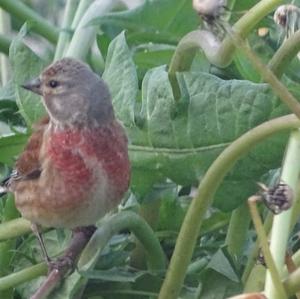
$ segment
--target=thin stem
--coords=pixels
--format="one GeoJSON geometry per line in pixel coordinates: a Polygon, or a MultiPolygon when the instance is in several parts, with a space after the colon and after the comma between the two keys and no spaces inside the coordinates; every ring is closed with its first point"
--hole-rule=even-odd
{"type": "Polygon", "coordinates": [[[196,53],[199,48],[203,50],[209,61],[213,63],[214,59],[219,58],[218,54],[220,46],[220,42],[211,32],[204,30],[197,30],[189,33],[181,39],[171,60],[168,72],[169,79],[172,87],[174,98],[175,100],[179,100],[180,96],[180,91],[176,76],[176,72],[182,72],[187,70],[190,68],[196,53]]]}
{"type": "MultiPolygon", "coordinates": [[[[260,200],[260,196],[251,196],[248,200],[250,211],[255,228],[261,247],[265,261],[269,270],[270,276],[272,280],[273,284],[276,289],[276,293],[278,294],[279,298],[283,299],[287,298],[287,296],[282,283],[270,250],[269,248],[268,239],[266,234],[264,230],[263,224],[257,209],[256,202],[260,200]]],[[[274,297],[267,297],[270,298],[274,297]]]]}
{"type": "Polygon", "coordinates": [[[75,10],[77,6],[77,2],[73,0],[67,0],[67,1],[63,18],[62,27],[59,36],[55,53],[54,60],[55,61],[63,57],[63,54],[70,39],[72,35],[71,29],[71,25],[75,10]]]}
{"type": "MultiPolygon", "coordinates": [[[[259,252],[260,246],[258,241],[257,239],[250,254],[248,257],[248,260],[243,273],[242,277],[242,281],[244,285],[246,285],[250,274],[253,269],[256,263],[259,252]]],[[[273,219],[273,215],[270,213],[269,213],[265,220],[264,225],[264,231],[268,234],[272,226],[273,219]]]]}
{"type": "Polygon", "coordinates": [[[31,224],[29,221],[22,218],[18,218],[13,220],[5,222],[0,224],[0,241],[3,241],[17,237],[25,234],[31,232],[31,224]]]}
{"type": "Polygon", "coordinates": [[[229,225],[225,242],[226,246],[227,244],[228,251],[234,260],[238,260],[241,256],[246,239],[246,237],[250,222],[250,217],[249,210],[246,203],[242,204],[242,205],[232,212],[232,214],[229,225]]]}
{"type": "Polygon", "coordinates": [[[92,266],[104,247],[111,238],[114,235],[125,229],[128,229],[133,232],[135,236],[143,245],[146,253],[146,257],[148,262],[148,266],[150,270],[161,270],[165,268],[166,259],[158,240],[149,225],[139,216],[135,213],[130,211],[125,211],[112,216],[108,221],[106,221],[100,226],[84,250],[78,262],[78,269],[83,271],[87,270],[92,266]]]}
{"type": "MultiPolygon", "coordinates": [[[[279,215],[274,216],[271,236],[270,243],[270,249],[272,253],[276,266],[279,272],[281,277],[283,277],[283,273],[285,261],[285,258],[287,247],[288,238],[290,231],[292,216],[292,209],[287,210],[279,215]]],[[[297,191],[298,180],[300,172],[300,132],[298,129],[291,133],[291,134],[284,161],[283,165],[282,170],[281,180],[289,186],[293,191],[294,194],[296,189],[297,191]]],[[[267,297],[277,299],[281,298],[275,289],[276,285],[274,281],[270,280],[270,274],[267,272],[265,291],[267,295],[267,297]]]]}
{"type": "MultiPolygon", "coordinates": [[[[9,60],[7,56],[3,54],[2,53],[0,59],[1,71],[1,79],[2,85],[4,85],[9,81],[11,74],[11,72],[9,60]]],[[[11,31],[11,26],[9,13],[8,15],[4,10],[0,8],[0,32],[1,34],[9,36],[11,31]]]]}
{"type": "Polygon", "coordinates": [[[97,26],[91,25],[89,24],[91,20],[104,14],[111,10],[117,3],[117,0],[98,0],[91,4],[81,19],[75,31],[69,46],[66,56],[73,57],[79,59],[84,60],[93,42],[94,42],[97,31],[97,26]]]}
{"type": "MultiPolygon", "coordinates": [[[[149,224],[151,228],[155,231],[156,228],[158,223],[159,217],[159,208],[161,204],[161,199],[159,198],[151,198],[151,200],[142,204],[139,211],[139,215],[149,224]]],[[[137,240],[136,245],[134,249],[131,254],[130,261],[130,265],[135,268],[138,269],[144,269],[146,264],[145,256],[145,252],[143,244],[137,240]]],[[[156,190],[152,191],[155,193],[156,190]]]]}
{"type": "Polygon", "coordinates": [[[159,296],[160,299],[172,299],[178,296],[184,279],[186,270],[191,259],[198,235],[206,212],[213,199],[214,194],[222,181],[224,177],[233,166],[237,160],[247,153],[258,143],[274,134],[284,130],[299,128],[300,122],[295,116],[290,115],[274,119],[264,123],[252,129],[237,139],[222,152],[210,167],[201,181],[197,193],[190,206],[184,220],[178,236],[174,252],[171,259],[170,265],[168,269],[166,278],[163,283],[159,296]]]}
{"type": "Polygon", "coordinates": [[[300,50],[300,30],[299,30],[294,34],[292,35],[287,39],[284,42],[276,52],[271,59],[268,64],[269,69],[279,78],[280,78],[289,64],[292,60],[297,54],[300,50]]]}
{"type": "Polygon", "coordinates": [[[81,0],[79,3],[78,7],[75,14],[71,27],[73,30],[76,29],[79,24],[80,21],[87,9],[92,3],[95,0],[81,0]]]}
{"type": "Polygon", "coordinates": [[[251,62],[256,69],[261,75],[264,81],[270,84],[274,92],[290,109],[300,119],[300,104],[292,94],[288,90],[283,83],[280,82],[270,69],[261,62],[254,53],[251,49],[239,36],[239,35],[232,31],[228,27],[228,32],[232,38],[233,41],[236,46],[243,50],[243,52],[251,62]]]}
{"type": "Polygon", "coordinates": [[[24,269],[20,271],[13,273],[4,277],[0,278],[0,290],[6,290],[17,286],[23,283],[31,280],[43,275],[47,275],[48,267],[45,263],[41,263],[24,269]]]}
{"type": "Polygon", "coordinates": [[[22,2],[18,0],[0,0],[0,6],[9,13],[21,21],[26,22],[31,21],[34,25],[32,30],[38,33],[53,43],[56,43],[58,39],[58,29],[49,23],[37,13],[22,2]]]}

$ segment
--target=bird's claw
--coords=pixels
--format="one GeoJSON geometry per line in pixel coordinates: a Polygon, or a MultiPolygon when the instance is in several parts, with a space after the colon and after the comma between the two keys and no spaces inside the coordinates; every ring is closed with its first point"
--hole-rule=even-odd
{"type": "Polygon", "coordinates": [[[51,260],[47,262],[48,266],[48,272],[50,273],[55,270],[61,273],[63,273],[63,275],[67,275],[66,274],[74,271],[75,266],[74,262],[72,258],[68,256],[64,256],[59,258],[54,261],[51,260]]]}

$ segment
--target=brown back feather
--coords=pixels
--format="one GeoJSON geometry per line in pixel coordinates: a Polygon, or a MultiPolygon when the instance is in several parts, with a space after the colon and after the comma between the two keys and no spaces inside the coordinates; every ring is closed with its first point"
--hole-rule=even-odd
{"type": "Polygon", "coordinates": [[[34,131],[29,139],[27,144],[22,154],[21,154],[16,162],[15,167],[19,176],[26,178],[32,178],[36,177],[39,172],[41,167],[39,159],[40,151],[42,143],[44,131],[47,126],[49,122],[49,118],[50,117],[46,116],[33,126],[34,131]]]}

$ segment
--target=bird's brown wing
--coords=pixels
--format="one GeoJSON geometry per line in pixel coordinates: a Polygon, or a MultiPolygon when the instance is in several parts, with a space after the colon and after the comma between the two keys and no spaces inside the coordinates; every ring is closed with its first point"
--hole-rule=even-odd
{"type": "Polygon", "coordinates": [[[47,126],[49,122],[49,117],[45,117],[34,126],[34,131],[31,136],[24,150],[16,162],[15,166],[16,174],[19,179],[35,179],[39,177],[41,172],[40,166],[41,167],[39,159],[40,151],[42,143],[44,131],[47,126]]]}

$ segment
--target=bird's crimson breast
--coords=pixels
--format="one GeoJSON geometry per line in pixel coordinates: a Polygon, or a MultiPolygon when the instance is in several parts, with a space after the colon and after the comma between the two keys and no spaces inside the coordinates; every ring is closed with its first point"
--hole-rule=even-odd
{"type": "Polygon", "coordinates": [[[130,169],[127,148],[127,140],[122,128],[115,120],[111,125],[93,128],[57,130],[49,134],[49,139],[47,152],[52,161],[53,165],[62,176],[65,182],[72,186],[81,186],[82,189],[89,189],[92,184],[97,184],[97,180],[102,180],[94,174],[97,173],[97,167],[101,169],[111,185],[111,190],[115,197],[120,197],[128,188],[130,173],[130,169]]]}

